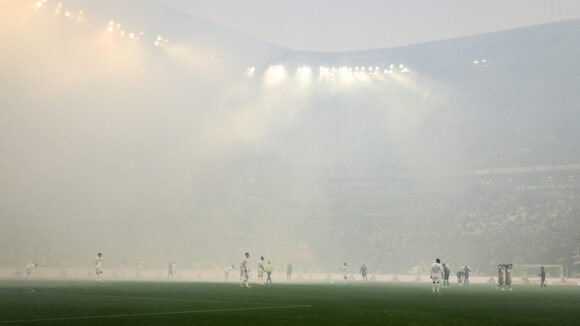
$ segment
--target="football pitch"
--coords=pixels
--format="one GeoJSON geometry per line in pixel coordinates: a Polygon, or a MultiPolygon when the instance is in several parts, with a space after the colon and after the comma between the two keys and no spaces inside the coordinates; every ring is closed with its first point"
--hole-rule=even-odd
{"type": "Polygon", "coordinates": [[[38,281],[0,281],[0,325],[168,325],[327,325],[354,324],[457,325],[571,325],[580,323],[580,287],[551,287],[544,289],[534,286],[515,286],[512,292],[499,292],[491,285],[474,285],[467,287],[454,285],[450,288],[443,288],[441,296],[431,293],[431,284],[385,283],[318,284],[275,284],[271,286],[254,285],[250,288],[242,288],[236,283],[122,282],[94,283],[90,282],[38,281]]]}

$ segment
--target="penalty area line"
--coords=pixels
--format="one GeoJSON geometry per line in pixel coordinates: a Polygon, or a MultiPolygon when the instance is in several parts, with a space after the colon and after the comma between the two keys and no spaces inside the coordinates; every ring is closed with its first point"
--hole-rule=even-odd
{"type": "Polygon", "coordinates": [[[154,316],[171,315],[188,314],[201,313],[224,312],[258,310],[280,309],[303,308],[309,308],[313,305],[289,305],[285,306],[277,306],[255,307],[232,308],[218,309],[191,310],[183,311],[166,312],[144,313],[124,314],[102,315],[83,316],[71,317],[42,318],[40,319],[30,319],[14,320],[0,321],[0,324],[19,323],[34,322],[57,321],[82,320],[91,319],[116,318],[131,317],[154,316]]]}

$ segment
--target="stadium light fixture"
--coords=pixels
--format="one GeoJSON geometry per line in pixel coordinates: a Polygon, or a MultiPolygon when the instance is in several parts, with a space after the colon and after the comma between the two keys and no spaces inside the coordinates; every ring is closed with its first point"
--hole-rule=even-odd
{"type": "MultiPolygon", "coordinates": [[[[155,41],[154,44],[157,47],[162,47],[166,45],[169,41],[170,40],[166,39],[159,35],[160,36],[157,36],[155,41]]],[[[141,35],[143,35],[142,33],[141,35]]]]}
{"type": "Polygon", "coordinates": [[[297,79],[302,82],[307,82],[310,80],[312,71],[311,67],[307,66],[302,66],[298,68],[296,75],[296,79],[297,79]]]}
{"type": "Polygon", "coordinates": [[[265,83],[270,86],[280,82],[285,79],[286,75],[286,69],[281,65],[271,65],[267,70],[265,74],[264,79],[265,83]]]}
{"type": "Polygon", "coordinates": [[[252,67],[247,68],[246,71],[246,76],[251,77],[253,77],[255,73],[255,67],[252,66],[252,67]]]}

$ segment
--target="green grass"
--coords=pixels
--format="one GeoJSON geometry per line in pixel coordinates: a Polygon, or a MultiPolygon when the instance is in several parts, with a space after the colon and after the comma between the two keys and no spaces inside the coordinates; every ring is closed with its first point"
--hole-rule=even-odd
{"type": "Polygon", "coordinates": [[[0,281],[0,325],[9,324],[5,321],[47,319],[43,321],[19,322],[13,324],[104,325],[219,325],[227,324],[278,325],[400,324],[417,325],[572,325],[580,321],[580,287],[556,287],[541,289],[535,286],[515,286],[513,292],[497,292],[493,286],[475,285],[468,287],[453,286],[443,290],[440,296],[432,294],[430,284],[353,283],[346,286],[341,284],[275,284],[271,286],[254,286],[250,289],[240,288],[238,284],[157,282],[112,282],[97,284],[91,282],[13,281],[0,281]]]}

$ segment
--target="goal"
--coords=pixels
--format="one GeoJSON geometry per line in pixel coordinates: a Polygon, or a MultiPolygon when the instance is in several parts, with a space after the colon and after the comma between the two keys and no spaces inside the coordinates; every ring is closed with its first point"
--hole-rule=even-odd
{"type": "Polygon", "coordinates": [[[515,264],[512,269],[512,276],[515,278],[519,278],[523,284],[538,284],[540,281],[540,275],[541,268],[543,265],[546,275],[546,279],[557,279],[562,280],[564,277],[564,269],[562,265],[552,265],[528,264],[530,265],[522,264],[515,264]]]}

